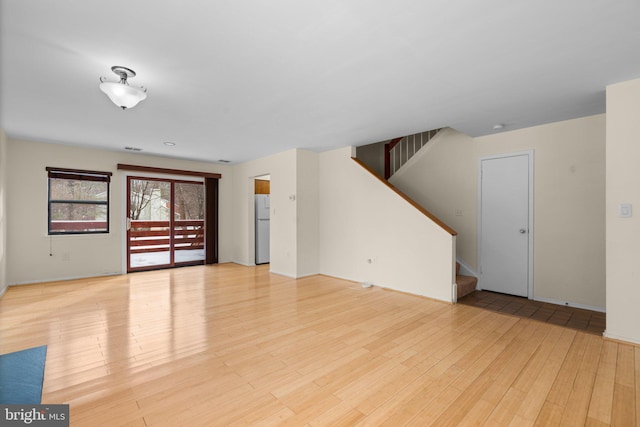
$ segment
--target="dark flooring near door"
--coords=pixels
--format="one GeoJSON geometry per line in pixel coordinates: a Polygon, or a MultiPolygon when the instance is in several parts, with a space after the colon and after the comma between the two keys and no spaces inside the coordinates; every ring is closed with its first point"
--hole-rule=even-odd
{"type": "Polygon", "coordinates": [[[529,318],[600,335],[604,332],[606,317],[605,313],[547,303],[530,300],[526,298],[487,291],[474,291],[474,292],[458,300],[458,303],[510,314],[521,317],[529,318]]]}

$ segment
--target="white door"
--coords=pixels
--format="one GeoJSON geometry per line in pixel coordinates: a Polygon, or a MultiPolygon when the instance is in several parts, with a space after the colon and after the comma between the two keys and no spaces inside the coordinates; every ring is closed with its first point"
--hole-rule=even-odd
{"type": "Polygon", "coordinates": [[[531,260],[530,251],[532,199],[531,195],[532,187],[530,169],[533,152],[480,159],[480,261],[481,289],[528,297],[529,293],[531,260]]]}

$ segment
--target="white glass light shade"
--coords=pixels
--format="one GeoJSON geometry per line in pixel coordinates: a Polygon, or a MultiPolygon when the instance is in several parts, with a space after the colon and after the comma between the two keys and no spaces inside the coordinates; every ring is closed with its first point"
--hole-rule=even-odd
{"type": "Polygon", "coordinates": [[[144,89],[139,88],[116,82],[102,82],[100,85],[100,89],[109,97],[112,102],[123,109],[132,108],[147,97],[146,93],[144,89]]]}

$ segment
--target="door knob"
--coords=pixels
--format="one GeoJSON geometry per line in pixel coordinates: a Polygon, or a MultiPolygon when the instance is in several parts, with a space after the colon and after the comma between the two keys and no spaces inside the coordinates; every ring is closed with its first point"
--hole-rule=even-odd
{"type": "Polygon", "coordinates": [[[525,234],[526,232],[526,230],[525,229],[521,229],[518,231],[522,234],[525,234]]]}

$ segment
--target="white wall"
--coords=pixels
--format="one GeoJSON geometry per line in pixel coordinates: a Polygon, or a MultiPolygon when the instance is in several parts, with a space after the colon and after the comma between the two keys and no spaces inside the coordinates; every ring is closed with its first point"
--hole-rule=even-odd
{"type": "Polygon", "coordinates": [[[407,168],[392,178],[392,183],[415,199],[458,232],[457,245],[459,257],[472,268],[477,269],[478,160],[489,155],[530,150],[534,151],[534,298],[604,310],[605,303],[605,115],[598,115],[589,117],[554,123],[477,138],[472,138],[450,129],[430,142],[425,149],[407,163],[407,168]]]}
{"type": "Polygon", "coordinates": [[[124,259],[124,200],[126,196],[124,173],[116,169],[118,163],[134,164],[148,166],[222,173],[219,185],[219,262],[232,261],[232,224],[231,195],[233,185],[231,166],[150,156],[139,154],[91,149],[10,139],[7,148],[8,167],[7,204],[8,231],[7,236],[8,284],[30,283],[71,278],[123,273],[125,268],[124,259]],[[47,236],[47,166],[71,168],[113,172],[110,188],[110,233],[90,235],[47,236]]]}
{"type": "Polygon", "coordinates": [[[606,292],[607,324],[604,336],[640,344],[640,310],[637,305],[640,300],[640,287],[638,283],[640,279],[640,219],[640,169],[637,164],[640,160],[640,79],[607,86],[607,116],[606,173],[607,177],[606,190],[606,292]],[[627,203],[634,205],[631,218],[622,218],[618,217],[618,205],[627,203]]]}
{"type": "Polygon", "coordinates": [[[7,272],[7,210],[6,206],[8,181],[7,180],[7,140],[6,135],[3,129],[0,129],[0,296],[2,296],[8,287],[7,272]]]}
{"type": "Polygon", "coordinates": [[[234,177],[233,204],[234,261],[244,265],[255,265],[254,216],[254,177],[270,173],[271,210],[270,227],[270,271],[291,277],[300,277],[318,273],[317,261],[318,257],[318,153],[295,149],[264,158],[236,165],[233,170],[234,177]]]}
{"type": "Polygon", "coordinates": [[[255,265],[254,216],[254,177],[267,174],[271,176],[270,193],[271,210],[270,225],[270,268],[272,272],[292,277],[297,277],[297,257],[296,200],[291,200],[290,196],[296,196],[296,168],[297,150],[290,150],[285,152],[234,166],[233,171],[233,260],[238,263],[245,265],[255,265]]]}
{"type": "Polygon", "coordinates": [[[321,273],[357,281],[370,281],[376,285],[451,302],[454,265],[455,238],[434,223],[350,158],[352,153],[349,147],[319,154],[319,174],[320,186],[319,265],[321,273]]]}
{"type": "Polygon", "coordinates": [[[296,196],[297,218],[297,278],[319,273],[318,259],[319,221],[319,158],[318,153],[302,150],[297,150],[297,185],[296,196]]]}
{"type": "Polygon", "coordinates": [[[476,268],[476,251],[477,179],[476,154],[474,150],[473,138],[449,128],[442,130],[419,151],[397,172],[391,177],[390,182],[457,232],[456,242],[457,256],[473,268],[476,268]]]}

